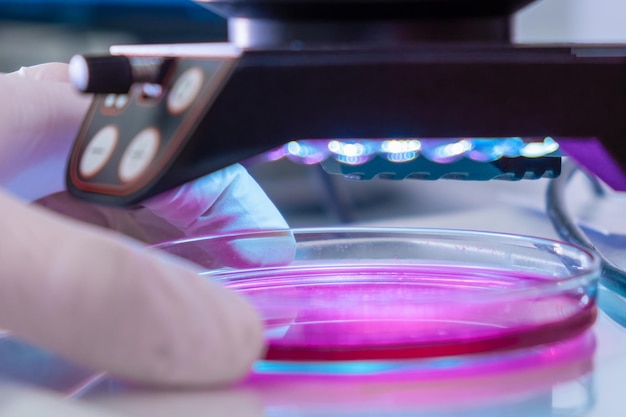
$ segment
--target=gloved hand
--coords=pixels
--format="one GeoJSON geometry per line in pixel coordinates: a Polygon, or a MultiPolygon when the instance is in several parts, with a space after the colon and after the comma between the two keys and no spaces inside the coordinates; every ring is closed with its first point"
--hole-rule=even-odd
{"type": "Polygon", "coordinates": [[[282,217],[257,184],[240,166],[234,166],[150,200],[144,210],[129,212],[102,209],[76,201],[62,192],[65,163],[74,138],[90,100],[76,93],[67,82],[67,67],[63,64],[47,64],[0,76],[0,183],[8,192],[0,190],[0,325],[22,339],[49,349],[86,366],[140,382],[174,385],[224,384],[242,377],[263,349],[261,323],[255,311],[239,296],[198,276],[194,265],[147,249],[137,242],[114,232],[71,219],[26,201],[39,200],[40,204],[93,223],[121,230],[145,241],[153,241],[192,234],[288,227],[282,217]]]}

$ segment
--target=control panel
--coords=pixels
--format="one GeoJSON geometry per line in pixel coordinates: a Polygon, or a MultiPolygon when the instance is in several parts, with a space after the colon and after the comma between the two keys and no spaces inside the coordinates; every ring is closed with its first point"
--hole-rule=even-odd
{"type": "Polygon", "coordinates": [[[235,62],[235,58],[142,58],[130,59],[122,56],[100,57],[91,58],[79,56],[74,58],[70,64],[72,83],[85,92],[95,94],[92,105],[76,140],[68,168],[68,185],[74,193],[92,193],[96,195],[115,196],[121,199],[149,186],[158,180],[185,145],[197,124],[209,107],[223,84],[230,74],[235,62]]]}

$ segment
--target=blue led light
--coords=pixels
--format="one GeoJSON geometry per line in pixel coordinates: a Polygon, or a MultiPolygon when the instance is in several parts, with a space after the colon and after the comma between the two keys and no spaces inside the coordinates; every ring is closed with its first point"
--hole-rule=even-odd
{"type": "Polygon", "coordinates": [[[433,139],[422,140],[422,154],[431,161],[441,163],[448,163],[456,161],[462,158],[472,150],[473,146],[471,140],[465,139],[453,139],[449,140],[433,139]]]}
{"type": "Polygon", "coordinates": [[[363,156],[365,152],[365,146],[361,143],[346,143],[335,140],[333,140],[328,143],[328,149],[335,154],[345,156],[352,156],[354,157],[363,156]]]}
{"type": "Polygon", "coordinates": [[[464,155],[472,149],[472,142],[466,139],[463,139],[455,143],[451,143],[438,148],[436,152],[437,157],[445,160],[462,156],[464,155]]]}
{"type": "Polygon", "coordinates": [[[500,159],[505,154],[505,148],[503,145],[503,140],[495,140],[483,138],[472,138],[473,148],[468,154],[467,157],[474,161],[483,162],[491,162],[500,159]]]}
{"type": "Polygon", "coordinates": [[[285,145],[286,155],[288,158],[296,162],[308,165],[320,163],[328,157],[328,154],[324,146],[321,146],[317,141],[291,141],[285,145]]]}
{"type": "Polygon", "coordinates": [[[526,157],[532,158],[537,157],[541,157],[551,153],[556,152],[559,148],[559,144],[550,137],[546,137],[542,142],[534,142],[526,143],[520,151],[520,155],[526,157]]]}
{"type": "Polygon", "coordinates": [[[391,140],[384,140],[380,145],[379,152],[383,154],[386,159],[392,162],[398,163],[407,162],[416,159],[419,155],[419,151],[422,146],[420,141],[416,139],[399,140],[395,139],[391,140]]]}
{"type": "Polygon", "coordinates": [[[336,155],[351,157],[362,157],[370,155],[377,151],[377,145],[371,141],[364,140],[360,141],[353,140],[349,141],[332,140],[328,143],[327,147],[329,151],[336,155]]]}
{"type": "Polygon", "coordinates": [[[380,147],[380,151],[384,153],[401,153],[416,152],[420,150],[422,145],[420,141],[416,139],[400,140],[393,139],[395,140],[385,140],[381,143],[380,147]]]}
{"type": "Polygon", "coordinates": [[[370,160],[378,151],[378,142],[367,140],[332,140],[327,143],[327,148],[333,155],[336,160],[342,163],[350,165],[360,165],[370,160]]]}
{"type": "Polygon", "coordinates": [[[516,137],[511,138],[504,138],[500,139],[500,143],[499,145],[502,152],[502,156],[509,157],[516,157],[520,156],[520,150],[525,144],[522,138],[516,137]]]}

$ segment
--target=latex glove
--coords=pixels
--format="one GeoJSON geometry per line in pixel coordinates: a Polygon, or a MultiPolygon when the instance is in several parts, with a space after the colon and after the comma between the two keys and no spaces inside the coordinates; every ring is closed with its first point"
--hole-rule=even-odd
{"type": "MultiPolygon", "coordinates": [[[[49,349],[86,366],[119,376],[153,384],[184,385],[227,383],[242,377],[263,350],[262,327],[256,312],[239,296],[198,276],[194,265],[147,250],[136,242],[109,231],[64,217],[0,191],[0,326],[25,340],[49,349]]],[[[22,70],[10,75],[0,75],[0,177],[0,184],[28,199],[36,199],[61,190],[66,158],[87,106],[85,98],[76,94],[66,80],[66,65],[46,65],[22,70]]],[[[165,219],[168,226],[184,235],[189,230],[199,230],[205,225],[212,231],[286,227],[285,222],[258,186],[241,167],[236,166],[198,182],[197,192],[184,193],[176,190],[154,200],[154,218],[165,219]]]]}

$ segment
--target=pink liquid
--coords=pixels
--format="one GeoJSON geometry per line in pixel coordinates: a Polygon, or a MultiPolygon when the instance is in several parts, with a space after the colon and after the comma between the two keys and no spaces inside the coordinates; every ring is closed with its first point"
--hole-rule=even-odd
{"type": "Polygon", "coordinates": [[[427,358],[520,349],[554,342],[576,336],[592,325],[596,317],[595,300],[589,296],[592,288],[569,288],[555,285],[554,278],[506,271],[454,267],[438,268],[401,267],[395,268],[346,268],[281,271],[281,275],[259,277],[231,286],[247,296],[265,318],[268,343],[266,360],[311,361],[337,361],[427,358]]]}

